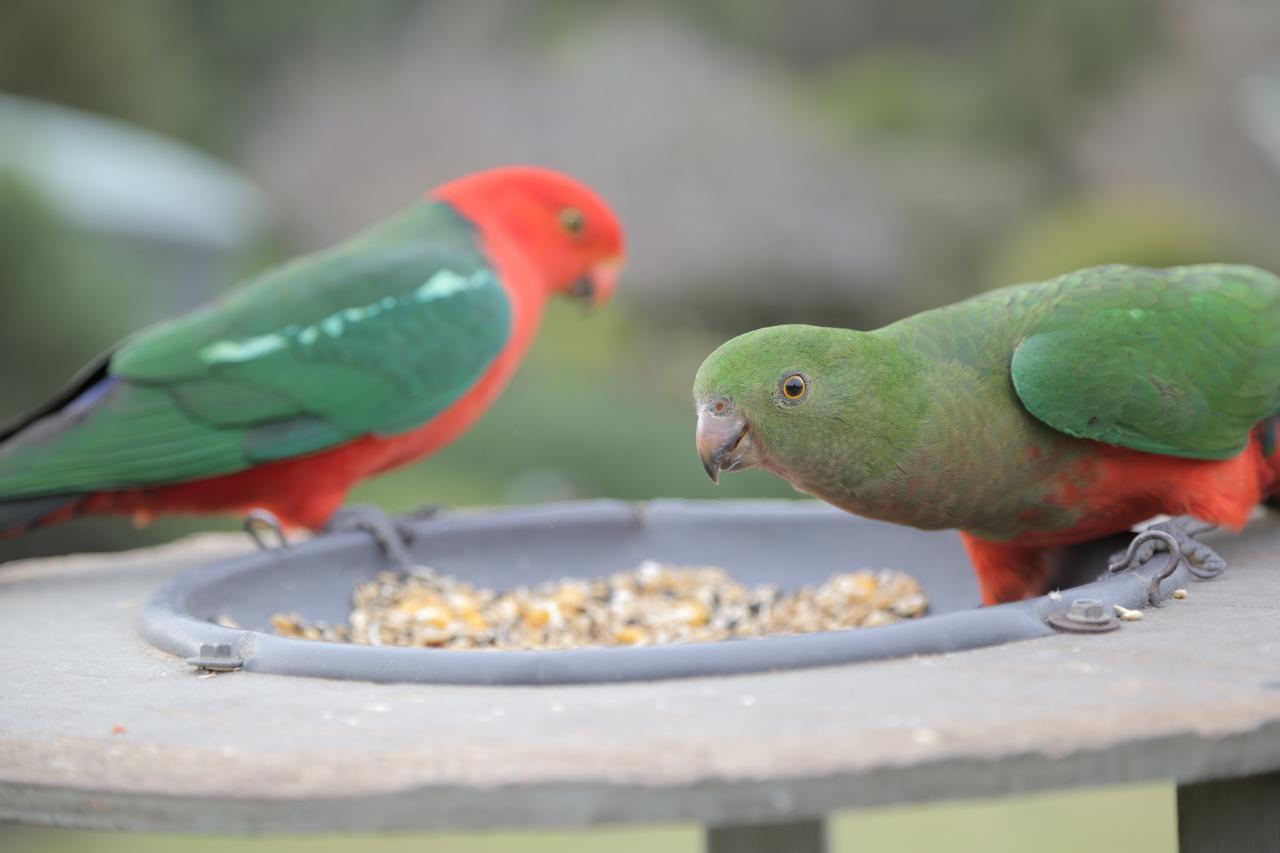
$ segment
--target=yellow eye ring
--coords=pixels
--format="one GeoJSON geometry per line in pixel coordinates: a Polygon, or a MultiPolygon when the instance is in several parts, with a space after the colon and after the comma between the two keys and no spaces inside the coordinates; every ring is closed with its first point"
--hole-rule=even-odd
{"type": "Polygon", "coordinates": [[[577,236],[581,234],[585,227],[585,218],[581,212],[575,208],[566,208],[560,211],[559,217],[560,225],[567,233],[573,236],[577,236]]]}
{"type": "Polygon", "coordinates": [[[780,386],[782,396],[788,401],[795,402],[803,398],[807,392],[807,382],[801,374],[794,373],[787,376],[781,381],[780,386]]]}

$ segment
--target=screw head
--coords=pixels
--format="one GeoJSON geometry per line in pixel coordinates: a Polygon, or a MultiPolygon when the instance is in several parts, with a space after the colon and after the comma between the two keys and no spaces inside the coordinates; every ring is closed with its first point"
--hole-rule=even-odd
{"type": "Polygon", "coordinates": [[[1074,622],[1079,622],[1085,624],[1098,624],[1106,622],[1109,615],[1105,609],[1101,601],[1093,599],[1074,599],[1071,604],[1066,617],[1074,622]]]}
{"type": "Polygon", "coordinates": [[[243,660],[233,654],[230,644],[202,644],[199,655],[187,659],[187,663],[199,669],[218,672],[225,672],[240,669],[243,665],[243,660]]]}
{"type": "Polygon", "coordinates": [[[1120,621],[1110,614],[1102,602],[1094,599],[1073,599],[1068,610],[1054,613],[1047,617],[1047,621],[1050,626],[1060,631],[1075,633],[1099,633],[1114,630],[1120,626],[1120,621]]]}

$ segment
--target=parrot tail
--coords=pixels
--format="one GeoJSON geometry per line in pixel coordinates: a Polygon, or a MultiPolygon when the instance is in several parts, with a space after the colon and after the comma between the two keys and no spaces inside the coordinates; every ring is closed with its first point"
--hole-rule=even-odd
{"type": "MultiPolygon", "coordinates": [[[[73,378],[69,384],[45,404],[6,423],[0,423],[0,453],[30,441],[33,426],[37,432],[44,426],[45,435],[55,434],[75,421],[66,417],[69,408],[79,402],[80,411],[101,397],[112,381],[108,376],[108,366],[114,350],[109,350],[95,359],[73,378]],[[65,416],[59,424],[59,415],[65,416]]],[[[24,497],[6,497],[0,494],[0,540],[10,538],[44,526],[68,520],[84,512],[89,495],[77,493],[24,497]]]]}
{"type": "Polygon", "coordinates": [[[0,500],[0,539],[5,539],[22,534],[43,526],[68,520],[80,514],[87,496],[72,494],[47,496],[12,500],[0,500]]]}

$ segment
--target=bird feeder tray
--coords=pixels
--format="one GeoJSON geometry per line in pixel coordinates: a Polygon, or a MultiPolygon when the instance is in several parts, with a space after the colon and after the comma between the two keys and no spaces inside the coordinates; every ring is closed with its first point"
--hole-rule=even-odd
{"type": "MultiPolygon", "coordinates": [[[[1161,553],[1139,568],[1051,596],[980,609],[977,588],[963,548],[954,532],[929,532],[857,518],[812,502],[689,502],[662,500],[639,504],[594,501],[443,515],[415,523],[411,549],[419,562],[477,585],[501,589],[567,577],[594,578],[652,559],[673,564],[721,566],[743,584],[774,584],[784,589],[820,584],[834,573],[872,567],[905,570],[919,581],[929,603],[928,616],[879,627],[699,643],[550,650],[457,650],[334,643],[276,636],[271,627],[272,614],[296,613],[309,622],[345,623],[355,585],[393,567],[368,534],[357,532],[326,535],[292,547],[279,547],[187,571],[158,591],[141,612],[141,631],[152,644],[204,668],[368,681],[473,684],[537,684],[633,681],[769,671],[955,651],[1050,635],[1067,618],[1073,600],[1094,599],[1109,613],[1115,603],[1130,609],[1147,606],[1150,579],[1163,572],[1169,557],[1161,553]]],[[[1066,576],[1098,577],[1112,545],[1067,551],[1058,569],[1066,576]]],[[[1188,583],[1187,569],[1182,565],[1159,585],[1162,596],[1188,583]]]]}

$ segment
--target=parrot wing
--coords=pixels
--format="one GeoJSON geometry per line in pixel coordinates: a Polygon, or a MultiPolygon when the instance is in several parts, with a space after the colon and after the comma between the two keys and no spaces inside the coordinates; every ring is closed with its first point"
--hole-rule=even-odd
{"type": "Polygon", "coordinates": [[[477,247],[470,226],[442,204],[426,204],[334,250],[305,258],[266,274],[225,301],[130,338],[56,411],[46,407],[0,446],[0,498],[82,492],[188,480],[233,473],[261,463],[318,451],[370,434],[389,435],[411,430],[439,414],[477,382],[507,342],[512,315],[505,291],[477,247]]]}
{"type": "Polygon", "coordinates": [[[1030,322],[1012,356],[1011,375],[1018,398],[1033,416],[1063,433],[1146,452],[1202,459],[1226,459],[1242,451],[1255,424],[1280,410],[1280,279],[1264,271],[1245,266],[1207,265],[1159,270],[1118,266],[1079,271],[1056,280],[1057,290],[1046,311],[1029,311],[1030,322]]]}

